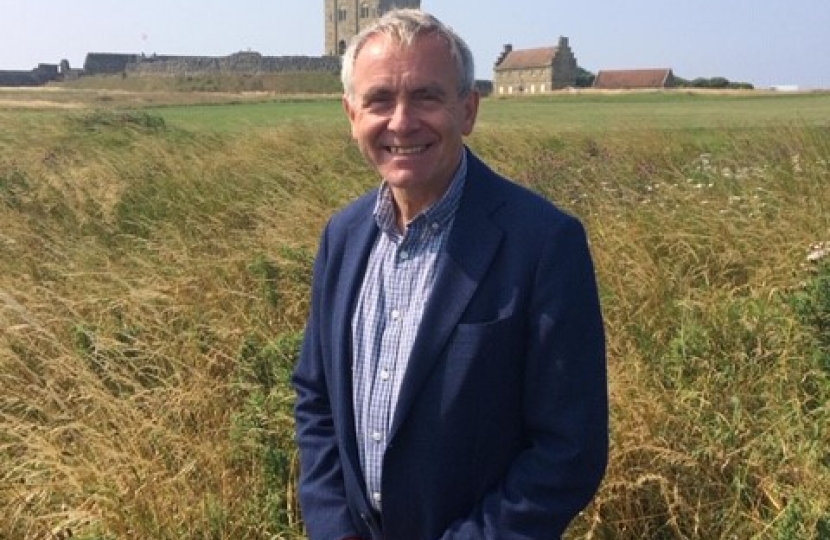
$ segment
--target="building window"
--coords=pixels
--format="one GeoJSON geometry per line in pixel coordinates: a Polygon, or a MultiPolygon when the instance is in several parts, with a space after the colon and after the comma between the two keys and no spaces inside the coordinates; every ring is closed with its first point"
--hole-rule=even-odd
{"type": "Polygon", "coordinates": [[[360,5],[360,18],[369,18],[370,14],[370,10],[368,4],[364,3],[360,5]]]}
{"type": "Polygon", "coordinates": [[[338,21],[341,22],[345,21],[347,18],[347,11],[345,7],[340,7],[338,11],[338,21]]]}

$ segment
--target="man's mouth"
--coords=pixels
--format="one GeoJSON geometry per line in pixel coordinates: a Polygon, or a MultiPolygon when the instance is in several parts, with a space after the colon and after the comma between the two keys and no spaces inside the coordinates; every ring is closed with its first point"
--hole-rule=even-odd
{"type": "Polygon", "coordinates": [[[396,155],[415,155],[420,154],[424,152],[428,149],[429,145],[420,145],[416,146],[388,146],[387,149],[391,154],[396,155]]]}

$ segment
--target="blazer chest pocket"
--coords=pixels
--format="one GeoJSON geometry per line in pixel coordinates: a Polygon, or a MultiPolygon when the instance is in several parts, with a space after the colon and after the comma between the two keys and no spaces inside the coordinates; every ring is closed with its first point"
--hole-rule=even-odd
{"type": "Polygon", "coordinates": [[[458,324],[446,351],[451,362],[458,358],[473,358],[481,356],[493,357],[520,355],[523,347],[522,343],[520,318],[513,315],[506,317],[478,323],[458,324]]]}
{"type": "Polygon", "coordinates": [[[518,407],[523,368],[525,348],[521,318],[513,316],[481,323],[469,324],[459,324],[448,344],[434,380],[440,381],[440,398],[436,401],[443,418],[466,418],[467,428],[477,433],[497,416],[508,415],[518,407]],[[475,410],[475,422],[470,422],[470,408],[475,410]]]}

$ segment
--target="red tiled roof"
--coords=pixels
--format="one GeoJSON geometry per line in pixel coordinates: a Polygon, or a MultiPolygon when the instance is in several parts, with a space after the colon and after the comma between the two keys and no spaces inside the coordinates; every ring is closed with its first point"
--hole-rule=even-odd
{"type": "Polygon", "coordinates": [[[558,47],[546,47],[541,48],[518,50],[514,50],[508,53],[505,57],[495,68],[496,70],[509,69],[520,69],[546,67],[551,66],[558,47]]]}
{"type": "Polygon", "coordinates": [[[597,74],[593,85],[595,88],[610,89],[630,89],[653,88],[663,88],[669,83],[673,76],[671,69],[662,69],[609,70],[600,70],[597,74]]]}

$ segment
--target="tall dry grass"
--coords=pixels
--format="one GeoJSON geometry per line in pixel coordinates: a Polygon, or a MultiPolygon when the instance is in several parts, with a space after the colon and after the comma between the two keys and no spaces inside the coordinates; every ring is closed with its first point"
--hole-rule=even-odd
{"type": "MultiPolygon", "coordinates": [[[[827,278],[830,266],[819,270],[805,258],[810,247],[830,235],[828,187],[830,144],[827,131],[784,127],[769,131],[712,133],[698,143],[683,133],[628,132],[624,137],[588,138],[575,146],[568,141],[546,141],[515,174],[585,218],[591,234],[603,291],[609,337],[614,430],[611,466],[602,492],[577,528],[578,536],[592,538],[830,538],[830,435],[828,431],[828,340],[816,342],[814,334],[828,329],[803,325],[792,309],[805,281],[827,278]]],[[[830,314],[829,294],[821,308],[830,314]]]]}
{"type": "MultiPolygon", "coordinates": [[[[82,538],[87,539],[302,538],[302,527],[294,496],[295,461],[288,380],[307,310],[310,268],[318,233],[330,213],[376,183],[345,132],[300,126],[227,135],[180,131],[145,113],[86,112],[64,115],[59,123],[10,127],[0,139],[0,420],[0,539],[82,538]]],[[[829,131],[792,125],[771,130],[692,133],[651,131],[582,135],[492,127],[474,134],[469,144],[497,168],[557,201],[584,220],[591,236],[607,318],[612,402],[612,459],[600,495],[573,526],[572,538],[774,538],[827,538],[830,530],[830,360],[819,326],[800,316],[797,306],[816,300],[820,263],[806,263],[805,249],[830,237],[829,131]]]]}

